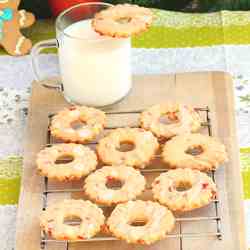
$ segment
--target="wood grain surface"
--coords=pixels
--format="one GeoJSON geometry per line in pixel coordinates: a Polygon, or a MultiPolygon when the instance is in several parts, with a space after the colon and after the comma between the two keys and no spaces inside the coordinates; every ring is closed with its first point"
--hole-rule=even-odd
{"type": "MultiPolygon", "coordinates": [[[[117,249],[124,250],[161,250],[165,249],[178,250],[246,250],[242,195],[242,186],[240,173],[239,152],[235,124],[233,85],[230,75],[220,72],[208,72],[204,73],[189,73],[168,75],[135,76],[133,88],[129,95],[119,103],[109,109],[113,111],[123,111],[140,110],[160,102],[173,101],[191,104],[196,107],[209,107],[212,126],[213,135],[218,136],[226,145],[229,157],[229,162],[220,168],[216,173],[216,180],[219,192],[219,215],[222,219],[222,241],[214,237],[209,238],[203,237],[197,239],[181,238],[168,238],[150,246],[129,245],[121,241],[82,243],[69,243],[68,250],[113,250],[117,249]]],[[[21,189],[18,211],[17,222],[16,250],[35,250],[40,249],[40,239],[39,216],[43,207],[42,193],[44,186],[43,178],[36,174],[35,160],[37,152],[45,146],[48,123],[48,114],[56,112],[68,105],[60,93],[44,88],[34,81],[30,101],[29,112],[21,189]]],[[[216,221],[198,221],[177,223],[174,233],[203,233],[216,231],[216,221]]],[[[108,126],[126,126],[137,125],[138,114],[132,115],[116,115],[108,116],[108,126]]],[[[184,217],[211,216],[215,215],[214,203],[206,207],[192,212],[179,215],[184,217]]],[[[65,193],[57,195],[48,195],[48,205],[56,200],[72,197],[77,198],[84,198],[82,193],[65,193]]],[[[82,187],[82,182],[63,184],[50,181],[49,188],[82,187]]],[[[65,250],[65,243],[53,243],[47,245],[47,250],[65,250]]],[[[145,194],[139,198],[146,199],[151,198],[150,194],[145,194]]],[[[154,176],[148,176],[149,182],[154,176]]]]}

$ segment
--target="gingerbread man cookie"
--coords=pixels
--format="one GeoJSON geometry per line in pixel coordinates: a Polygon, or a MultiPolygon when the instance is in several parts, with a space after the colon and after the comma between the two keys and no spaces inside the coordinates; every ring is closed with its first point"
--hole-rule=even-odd
{"type": "Polygon", "coordinates": [[[17,56],[23,55],[29,52],[32,46],[32,42],[21,34],[20,29],[25,28],[31,26],[35,22],[35,18],[33,14],[24,10],[18,10],[18,5],[19,7],[20,0],[0,0],[0,44],[9,54],[17,56]]]}

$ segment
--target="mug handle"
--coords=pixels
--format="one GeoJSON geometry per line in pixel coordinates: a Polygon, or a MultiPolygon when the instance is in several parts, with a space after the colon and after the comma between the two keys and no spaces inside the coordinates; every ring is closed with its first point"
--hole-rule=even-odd
{"type": "Polygon", "coordinates": [[[38,64],[38,56],[42,50],[49,48],[58,48],[59,46],[57,39],[48,39],[50,40],[46,40],[36,43],[31,50],[31,63],[33,71],[35,76],[35,80],[38,81],[42,81],[41,85],[47,88],[54,89],[61,91],[63,90],[62,84],[58,83],[59,84],[54,84],[46,83],[46,81],[40,77],[40,72],[38,64]]]}

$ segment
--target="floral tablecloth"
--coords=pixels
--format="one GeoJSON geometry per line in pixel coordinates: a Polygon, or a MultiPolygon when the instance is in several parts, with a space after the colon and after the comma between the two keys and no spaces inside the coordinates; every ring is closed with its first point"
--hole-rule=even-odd
{"type": "MultiPolygon", "coordinates": [[[[244,192],[246,219],[249,236],[250,233],[250,125],[250,12],[222,12],[206,14],[188,14],[173,12],[154,10],[157,17],[152,28],[147,33],[133,39],[132,65],[134,74],[145,74],[206,71],[216,70],[230,72],[234,80],[235,88],[237,123],[241,149],[241,169],[244,182],[244,192]]],[[[0,49],[0,161],[0,228],[1,250],[7,250],[14,249],[15,224],[16,206],[18,200],[22,162],[23,142],[26,120],[28,101],[31,83],[34,77],[30,67],[30,56],[15,58],[7,55],[0,49]]],[[[36,23],[32,28],[25,31],[26,35],[32,38],[33,42],[54,37],[53,20],[44,20],[36,23]]],[[[57,58],[55,54],[51,53],[42,55],[42,67],[46,76],[57,74],[57,58]]],[[[250,246],[250,237],[248,241],[250,246]]]]}

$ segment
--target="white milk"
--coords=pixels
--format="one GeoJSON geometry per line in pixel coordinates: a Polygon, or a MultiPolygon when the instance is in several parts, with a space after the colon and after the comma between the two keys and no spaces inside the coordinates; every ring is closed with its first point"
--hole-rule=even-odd
{"type": "Polygon", "coordinates": [[[64,34],[59,36],[59,59],[61,75],[64,89],[64,94],[66,98],[75,103],[93,106],[103,106],[111,104],[123,98],[129,91],[131,87],[131,64],[130,59],[131,47],[131,43],[130,39],[118,39],[103,37],[92,30],[90,20],[84,20],[75,23],[67,27],[64,31],[68,36],[64,34]]]}

